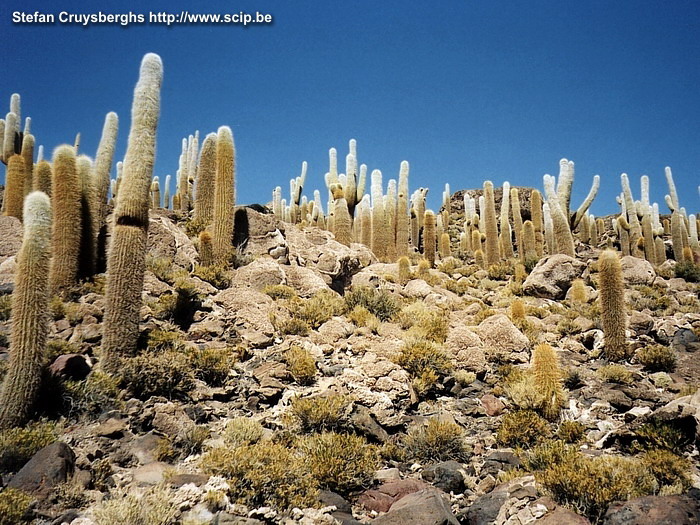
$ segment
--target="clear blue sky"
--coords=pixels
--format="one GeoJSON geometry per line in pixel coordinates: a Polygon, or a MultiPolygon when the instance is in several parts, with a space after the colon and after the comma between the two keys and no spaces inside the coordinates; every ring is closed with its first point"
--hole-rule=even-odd
{"type": "Polygon", "coordinates": [[[263,1],[47,2],[7,0],[0,5],[0,112],[6,113],[11,92],[21,93],[23,116],[32,116],[35,138],[49,150],[82,132],[81,150],[94,156],[105,114],[112,109],[121,116],[117,158],[124,157],[132,94],[141,58],[149,50],[162,56],[165,71],[155,174],[162,176],[176,171],[181,139],[198,129],[202,136],[226,123],[233,128],[238,160],[237,191],[239,203],[268,202],[273,187],[280,184],[287,196],[289,178],[298,174],[302,160],[310,162],[306,193],[323,188],[329,147],[337,147],[342,171],[349,138],[357,138],[360,162],[382,170],[385,180],[397,176],[401,159],[411,163],[410,187],[430,186],[429,206],[437,208],[445,181],[454,190],[481,186],[483,180],[541,187],[543,173],[556,174],[561,156],[574,160],[578,169],[572,205],[577,205],[588,190],[593,173],[602,175],[601,193],[591,211],[599,215],[617,210],[614,197],[620,190],[619,173],[629,173],[637,199],[641,174],[651,176],[652,198],[662,204],[666,188],[663,166],[672,166],[682,203],[691,213],[700,210],[698,167],[700,163],[700,4],[689,0],[659,1],[419,1],[263,1]],[[12,25],[12,10],[49,12],[124,12],[131,11],[268,12],[275,18],[272,26],[120,26],[12,25]]]}

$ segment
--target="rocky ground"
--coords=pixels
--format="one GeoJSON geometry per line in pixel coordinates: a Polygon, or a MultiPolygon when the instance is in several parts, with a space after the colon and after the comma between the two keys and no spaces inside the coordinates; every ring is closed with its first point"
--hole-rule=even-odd
{"type": "MultiPolygon", "coordinates": [[[[0,524],[26,519],[42,524],[101,525],[108,523],[257,524],[263,523],[490,524],[700,524],[700,476],[698,472],[700,309],[698,285],[674,276],[672,261],[657,269],[641,259],[622,259],[629,313],[629,343],[637,352],[631,360],[612,366],[604,358],[597,295],[597,249],[579,244],[577,259],[561,255],[545,257],[520,281],[511,262],[486,272],[469,261],[448,258],[430,271],[412,265],[410,277],[400,276],[397,265],[380,263],[364,245],[341,246],[328,232],[280,223],[271,215],[249,208],[237,209],[237,248],[234,271],[202,270],[184,221],[170,212],[153,212],[150,223],[148,268],[143,295],[144,356],[125,365],[122,376],[113,379],[98,371],[104,278],[83,285],[69,297],[52,301],[50,364],[39,423],[0,438],[0,524]],[[557,417],[541,418],[541,403],[529,381],[533,348],[548,342],[558,354],[565,397],[557,417]]],[[[14,218],[0,217],[0,316],[0,362],[7,359],[8,301],[22,226],[14,218]]]]}

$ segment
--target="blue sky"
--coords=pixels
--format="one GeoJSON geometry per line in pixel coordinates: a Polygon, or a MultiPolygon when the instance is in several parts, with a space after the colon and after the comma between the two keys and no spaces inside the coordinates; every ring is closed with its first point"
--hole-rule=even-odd
{"type": "Polygon", "coordinates": [[[49,150],[82,132],[81,150],[94,156],[105,114],[113,109],[121,116],[117,159],[124,156],[132,94],[141,57],[150,50],[161,55],[165,70],[155,174],[176,173],[181,138],[199,129],[202,136],[224,124],[232,126],[237,148],[237,193],[239,203],[268,202],[273,187],[280,184],[287,195],[289,178],[298,175],[302,160],[310,162],[306,193],[323,188],[329,147],[337,147],[342,170],[349,138],[357,138],[359,161],[384,172],[384,182],[398,174],[400,160],[411,163],[410,187],[430,186],[429,205],[437,209],[445,181],[454,189],[479,187],[485,179],[541,188],[543,173],[556,174],[561,156],[576,161],[573,205],[579,205],[595,173],[602,175],[601,192],[591,211],[599,215],[615,212],[620,172],[629,173],[637,199],[641,174],[650,175],[653,199],[661,203],[667,190],[662,168],[672,166],[682,204],[691,212],[700,210],[698,167],[700,163],[700,4],[690,1],[457,1],[280,1],[136,2],[71,2],[53,3],[11,0],[0,5],[0,112],[6,113],[11,92],[21,93],[23,116],[32,116],[34,136],[49,150]],[[194,11],[203,12],[265,11],[275,17],[272,26],[120,26],[12,25],[12,10],[89,13],[102,12],[194,11]]]}

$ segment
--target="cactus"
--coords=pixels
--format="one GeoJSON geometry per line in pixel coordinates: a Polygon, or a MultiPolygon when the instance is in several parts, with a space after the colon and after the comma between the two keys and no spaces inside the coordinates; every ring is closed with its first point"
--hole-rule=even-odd
{"type": "Polygon", "coordinates": [[[199,233],[199,246],[200,266],[211,266],[213,263],[213,258],[212,235],[207,231],[205,230],[199,233]]]}
{"type": "Polygon", "coordinates": [[[436,247],[436,218],[434,212],[430,210],[426,210],[424,218],[423,245],[423,253],[425,260],[427,260],[431,268],[435,267],[436,247]]]}
{"type": "Polygon", "coordinates": [[[171,175],[167,174],[165,178],[164,197],[163,195],[164,207],[166,209],[170,209],[171,203],[170,189],[171,181],[171,175]]]}
{"type": "Polygon", "coordinates": [[[641,257],[642,254],[638,247],[638,240],[642,235],[642,228],[639,222],[635,204],[632,195],[627,174],[623,173],[621,176],[621,183],[623,190],[624,208],[626,212],[626,218],[629,225],[629,243],[631,250],[631,254],[636,257],[641,257]]]}
{"type": "Polygon", "coordinates": [[[440,237],[439,244],[439,252],[441,260],[451,256],[451,251],[450,238],[448,233],[443,233],[440,237]]]}
{"type": "Polygon", "coordinates": [[[671,215],[671,221],[670,226],[674,259],[679,262],[683,260],[682,254],[683,248],[683,244],[682,218],[679,211],[674,211],[671,215]]]}
{"type": "Polygon", "coordinates": [[[543,213],[544,233],[544,238],[547,249],[548,254],[551,255],[557,253],[555,242],[554,231],[553,223],[550,211],[550,207],[548,203],[544,203],[542,209],[543,213]]]}
{"type": "Polygon", "coordinates": [[[213,216],[213,229],[212,233],[214,261],[215,264],[226,264],[229,260],[232,248],[234,224],[235,188],[235,150],[234,141],[231,129],[227,126],[223,126],[218,129],[216,145],[216,171],[215,194],[213,216]]]}
{"type": "Polygon", "coordinates": [[[197,173],[197,183],[194,208],[194,218],[204,224],[211,224],[213,217],[215,190],[217,139],[217,133],[209,133],[203,141],[197,173]]]}
{"type": "Polygon", "coordinates": [[[35,141],[34,136],[29,133],[24,133],[22,142],[21,153],[24,160],[24,172],[25,176],[24,183],[24,196],[28,195],[33,190],[33,179],[34,161],[33,163],[35,141]]]}
{"type": "Polygon", "coordinates": [[[24,158],[18,154],[13,154],[8,158],[7,167],[5,192],[3,197],[4,215],[15,217],[22,221],[22,217],[24,194],[25,170],[24,158]]]}
{"type": "Polygon", "coordinates": [[[11,331],[9,354],[9,366],[0,394],[0,431],[25,424],[40,387],[43,357],[49,329],[49,298],[48,281],[49,263],[51,255],[51,205],[48,196],[40,192],[33,192],[26,198],[24,206],[24,230],[22,246],[18,255],[14,289],[12,296],[11,331]]]}
{"type": "Polygon", "coordinates": [[[547,175],[544,176],[544,186],[552,222],[554,241],[553,245],[554,251],[550,250],[550,254],[555,253],[559,253],[567,255],[571,257],[575,257],[575,250],[573,237],[569,223],[568,214],[568,202],[567,198],[570,198],[570,184],[567,177],[573,177],[572,171],[562,168],[563,180],[561,174],[559,183],[560,187],[555,192],[555,182],[554,177],[547,175]]]}
{"type": "Polygon", "coordinates": [[[151,200],[151,204],[153,209],[159,209],[161,206],[161,200],[159,179],[156,175],[153,179],[150,190],[152,199],[151,200]]]}
{"type": "Polygon", "coordinates": [[[518,254],[521,260],[524,260],[524,251],[522,245],[523,222],[519,197],[519,192],[517,188],[511,188],[510,194],[513,222],[513,226],[515,233],[515,237],[518,254]]]}
{"type": "Polygon", "coordinates": [[[3,159],[5,163],[8,163],[13,154],[19,154],[21,151],[21,143],[19,139],[20,135],[19,126],[19,120],[18,115],[11,111],[6,115],[5,122],[3,145],[3,159]]]}
{"type": "MultiPolygon", "coordinates": [[[[106,244],[107,234],[107,225],[106,221],[108,208],[108,194],[110,190],[110,175],[112,168],[118,130],[118,117],[116,113],[110,111],[105,118],[102,133],[98,147],[94,165],[95,207],[93,231],[96,237],[96,257],[95,272],[102,273],[106,270],[107,248],[106,244]]],[[[37,164],[36,170],[40,169],[37,164]]]]}
{"type": "Polygon", "coordinates": [[[543,206],[541,193],[537,190],[532,190],[531,195],[531,218],[535,231],[536,249],[538,257],[543,256],[544,240],[543,206]]]}
{"type": "Polygon", "coordinates": [[[604,351],[608,359],[612,361],[620,361],[630,356],[629,347],[626,341],[626,333],[627,317],[624,294],[624,285],[621,266],[617,253],[611,250],[604,250],[599,257],[599,297],[604,337],[604,351]]]}
{"type": "Polygon", "coordinates": [[[566,398],[562,384],[562,373],[556,351],[549,344],[543,343],[535,346],[532,356],[532,370],[535,380],[535,384],[541,399],[540,409],[543,416],[549,420],[555,420],[558,416],[561,409],[564,405],[566,398]]]}
{"type": "Polygon", "coordinates": [[[535,231],[533,223],[529,220],[523,223],[523,230],[521,236],[521,244],[519,249],[522,253],[522,260],[527,262],[540,259],[538,258],[536,248],[535,231]]]}
{"type": "Polygon", "coordinates": [[[106,294],[106,306],[103,325],[103,368],[108,371],[117,370],[120,356],[130,356],[136,354],[138,337],[148,229],[149,192],[155,155],[155,140],[160,108],[160,90],[162,79],[162,62],[158,55],[149,52],[142,60],[139,78],[134,92],[131,126],[123,169],[123,178],[118,194],[113,219],[114,223],[108,261],[108,276],[106,294]]]}
{"type": "Polygon", "coordinates": [[[36,191],[40,191],[46,194],[50,197],[51,195],[52,168],[49,162],[45,160],[41,160],[36,165],[34,171],[33,189],[36,191]]]}
{"type": "Polygon", "coordinates": [[[349,246],[352,241],[352,221],[348,209],[348,204],[344,196],[343,190],[338,185],[333,185],[334,190],[334,231],[336,240],[340,243],[349,246]]]}
{"type": "Polygon", "coordinates": [[[80,155],[76,160],[76,164],[80,186],[80,211],[81,215],[80,238],[80,252],[78,256],[78,278],[88,278],[94,275],[95,271],[95,263],[97,254],[96,243],[96,235],[94,234],[96,207],[92,160],[85,155],[80,155]]]}
{"type": "Polygon", "coordinates": [[[499,239],[497,221],[495,208],[493,183],[490,181],[485,181],[483,186],[484,202],[484,216],[486,240],[485,246],[486,252],[486,264],[489,266],[496,264],[500,261],[499,239]]]}
{"type": "Polygon", "coordinates": [[[55,150],[53,158],[52,205],[54,217],[53,224],[52,243],[53,257],[51,262],[50,275],[51,290],[54,294],[62,292],[76,283],[78,274],[78,260],[80,251],[82,219],[81,202],[82,197],[81,184],[77,169],[75,151],[74,147],[69,145],[62,145],[55,150]]]}
{"type": "Polygon", "coordinates": [[[500,243],[500,252],[504,258],[512,258],[514,255],[512,240],[512,232],[509,220],[510,212],[510,183],[506,181],[503,185],[502,192],[502,197],[500,217],[500,235],[499,239],[500,243]]]}
{"type": "Polygon", "coordinates": [[[396,251],[399,258],[408,255],[409,251],[409,234],[408,195],[409,188],[408,184],[409,168],[409,164],[406,160],[401,162],[398,186],[396,217],[396,251]]]}
{"type": "Polygon", "coordinates": [[[411,276],[410,261],[407,256],[401,256],[398,260],[398,279],[399,283],[404,284],[410,280],[411,276]]]}

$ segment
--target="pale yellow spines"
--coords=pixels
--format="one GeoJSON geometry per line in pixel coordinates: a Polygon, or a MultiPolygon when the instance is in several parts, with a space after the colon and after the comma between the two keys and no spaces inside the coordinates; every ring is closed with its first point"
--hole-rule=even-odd
{"type": "Polygon", "coordinates": [[[537,189],[531,191],[531,218],[535,231],[536,249],[538,257],[542,256],[544,252],[544,234],[543,211],[543,205],[541,193],[537,189]]]}
{"type": "Polygon", "coordinates": [[[106,305],[103,326],[103,369],[114,372],[118,367],[120,357],[135,355],[137,348],[148,230],[149,212],[149,192],[154,164],[156,133],[160,110],[160,91],[163,73],[162,61],[158,55],[150,53],[143,58],[132,104],[131,123],[126,154],[124,161],[122,180],[119,186],[115,206],[112,235],[107,265],[106,305]]]}
{"type": "MultiPolygon", "coordinates": [[[[213,219],[213,213],[215,194],[216,161],[217,141],[217,133],[210,133],[204,139],[200,155],[199,165],[197,171],[197,182],[195,198],[194,214],[194,218],[204,224],[210,224],[213,219]]],[[[279,194],[279,199],[281,202],[281,188],[279,194]]]]}
{"type": "Polygon", "coordinates": [[[620,260],[616,252],[609,250],[604,250],[600,255],[598,263],[599,275],[599,281],[598,285],[600,306],[604,336],[604,351],[608,359],[612,361],[620,361],[630,356],[629,347],[626,340],[627,314],[624,295],[624,285],[620,260]]]}
{"type": "Polygon", "coordinates": [[[106,268],[107,249],[106,245],[107,233],[107,226],[106,221],[108,206],[108,198],[111,182],[110,175],[113,163],[118,131],[118,115],[114,112],[109,112],[105,117],[101,137],[98,146],[94,166],[95,209],[93,230],[96,236],[96,272],[103,272],[106,268]]]}
{"type": "Polygon", "coordinates": [[[396,218],[396,249],[398,257],[406,256],[409,252],[409,235],[408,194],[409,188],[408,184],[409,166],[408,161],[402,161],[401,163],[398,186],[396,218]]]}
{"type": "Polygon", "coordinates": [[[4,215],[15,217],[22,221],[23,201],[24,197],[25,167],[24,158],[18,154],[12,154],[8,159],[7,166],[5,191],[3,197],[3,203],[4,215]]]}
{"type": "Polygon", "coordinates": [[[436,250],[436,218],[434,212],[431,210],[426,210],[424,218],[423,241],[423,253],[425,260],[427,260],[431,268],[435,266],[436,250]]]}
{"type": "Polygon", "coordinates": [[[35,140],[33,135],[29,134],[23,135],[21,154],[24,160],[24,170],[25,174],[24,185],[24,196],[28,195],[32,190],[33,186],[34,154],[35,140]]]}
{"type": "Polygon", "coordinates": [[[40,191],[46,194],[50,197],[51,196],[52,172],[51,164],[45,160],[41,160],[36,165],[34,171],[33,189],[36,191],[40,191]]]}
{"type": "Polygon", "coordinates": [[[211,266],[213,263],[212,238],[208,231],[204,230],[199,235],[199,246],[200,266],[211,266]]]}
{"type": "Polygon", "coordinates": [[[51,289],[54,294],[63,291],[76,283],[78,274],[78,260],[80,251],[82,223],[81,198],[82,200],[81,182],[78,174],[74,147],[69,145],[62,145],[55,150],[53,158],[52,205],[54,215],[53,222],[52,242],[53,256],[51,263],[50,276],[51,289]]]}
{"type": "Polygon", "coordinates": [[[40,387],[45,348],[49,330],[49,287],[48,278],[51,253],[51,204],[48,196],[40,192],[34,192],[26,197],[23,210],[24,222],[23,242],[17,257],[17,264],[12,298],[11,329],[8,370],[0,392],[0,431],[22,425],[26,422],[40,387]]]}
{"type": "Polygon", "coordinates": [[[335,216],[334,224],[335,232],[334,230],[335,237],[338,242],[347,246],[350,246],[352,239],[352,223],[348,208],[347,200],[343,197],[341,191],[341,196],[335,200],[334,208],[335,216]]]}
{"type": "Polygon", "coordinates": [[[381,171],[374,169],[371,175],[372,218],[371,250],[380,260],[384,259],[386,252],[386,240],[383,191],[382,186],[382,176],[381,171]]]}
{"type": "Polygon", "coordinates": [[[411,276],[410,261],[407,256],[401,256],[398,260],[398,280],[400,284],[404,284],[410,280],[411,276]]]}
{"type": "Polygon", "coordinates": [[[473,229],[471,233],[471,247],[473,252],[481,251],[483,256],[482,236],[481,232],[477,229],[473,229]]]}
{"type": "Polygon", "coordinates": [[[80,239],[80,253],[78,257],[78,278],[84,278],[91,277],[95,272],[95,264],[97,253],[96,243],[97,239],[94,229],[96,223],[95,218],[97,204],[95,200],[95,192],[93,172],[93,164],[91,159],[85,155],[79,155],[76,160],[76,164],[80,186],[80,210],[81,214],[80,239]]]}
{"type": "Polygon", "coordinates": [[[563,376],[556,350],[546,343],[542,343],[534,347],[532,358],[532,372],[534,376],[537,390],[541,397],[541,402],[540,409],[544,417],[550,420],[555,420],[558,416],[561,409],[564,405],[566,400],[566,396],[562,385],[563,376]]]}
{"type": "Polygon", "coordinates": [[[158,209],[161,207],[161,203],[160,186],[159,182],[158,177],[154,177],[151,186],[151,203],[152,209],[158,209]]]}
{"type": "Polygon", "coordinates": [[[524,251],[522,245],[523,219],[522,218],[519,194],[519,190],[516,188],[511,188],[510,193],[511,206],[513,221],[513,226],[518,253],[521,259],[524,260],[524,251]]]}
{"type": "Polygon", "coordinates": [[[450,238],[448,233],[442,233],[439,240],[439,253],[441,259],[445,259],[452,255],[451,250],[450,238]]]}
{"type": "Polygon", "coordinates": [[[232,248],[234,225],[235,187],[235,149],[232,131],[228,126],[223,126],[218,129],[216,145],[216,176],[212,239],[214,259],[214,264],[226,264],[229,260],[232,248]]]}
{"type": "Polygon", "coordinates": [[[495,207],[493,182],[489,181],[485,181],[483,186],[484,206],[484,216],[486,240],[485,246],[486,252],[485,251],[486,264],[489,266],[496,264],[500,261],[499,236],[495,207]]]}
{"type": "Polygon", "coordinates": [[[536,248],[536,243],[535,230],[532,221],[528,220],[523,223],[521,239],[521,245],[520,249],[522,253],[522,261],[531,261],[539,259],[536,248]]]}

